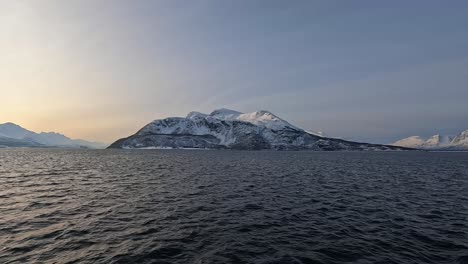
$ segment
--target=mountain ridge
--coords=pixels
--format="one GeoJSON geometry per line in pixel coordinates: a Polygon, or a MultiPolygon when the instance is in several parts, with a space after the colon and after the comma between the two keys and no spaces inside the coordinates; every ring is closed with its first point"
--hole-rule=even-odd
{"type": "Polygon", "coordinates": [[[391,145],[398,146],[414,148],[433,150],[468,150],[468,130],[466,130],[454,136],[444,135],[437,134],[430,137],[426,138],[419,136],[411,136],[391,143],[391,145]]]}
{"type": "Polygon", "coordinates": [[[187,148],[220,149],[261,150],[267,149],[278,150],[406,150],[410,148],[355,142],[324,137],[304,130],[293,125],[274,114],[265,110],[256,111],[251,113],[243,113],[233,110],[222,108],[213,111],[209,114],[197,112],[191,112],[185,117],[171,117],[155,120],[144,126],[133,135],[118,140],[109,146],[109,148],[187,148]]]}
{"type": "Polygon", "coordinates": [[[42,132],[38,133],[31,131],[11,122],[0,124],[0,147],[55,147],[78,148],[104,148],[106,145],[102,143],[88,141],[80,139],[72,139],[60,133],[54,132],[42,132]]]}

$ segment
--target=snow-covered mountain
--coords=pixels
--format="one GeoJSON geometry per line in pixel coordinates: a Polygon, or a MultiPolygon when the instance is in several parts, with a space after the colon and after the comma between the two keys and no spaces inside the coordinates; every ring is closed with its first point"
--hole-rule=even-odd
{"type": "Polygon", "coordinates": [[[5,147],[23,147],[21,148],[28,147],[45,147],[45,146],[33,141],[28,140],[24,139],[16,139],[7,137],[0,135],[0,148],[5,147]]]}
{"type": "Polygon", "coordinates": [[[153,121],[141,129],[135,134],[126,138],[120,139],[113,143],[109,148],[191,148],[214,149],[235,149],[258,150],[263,149],[286,150],[403,150],[407,148],[354,142],[324,137],[306,131],[291,124],[268,111],[258,111],[250,113],[244,113],[227,109],[218,109],[209,114],[190,112],[185,118],[179,117],[172,117],[153,121]]]}
{"type": "Polygon", "coordinates": [[[13,123],[5,123],[0,125],[0,147],[67,147],[78,148],[82,147],[91,148],[103,148],[106,146],[102,143],[90,142],[86,141],[77,139],[78,140],[71,139],[61,134],[53,132],[46,132],[36,133],[32,131],[25,129],[20,126],[13,123]]]}
{"type": "Polygon", "coordinates": [[[413,148],[418,148],[422,146],[425,142],[425,140],[419,136],[410,136],[412,137],[405,138],[397,141],[392,144],[393,145],[397,146],[401,146],[413,148]]]}
{"type": "Polygon", "coordinates": [[[453,138],[451,142],[450,141],[450,146],[457,148],[457,147],[462,148],[468,149],[468,130],[465,130],[453,138]]]}
{"type": "Polygon", "coordinates": [[[449,150],[451,149],[456,150],[460,149],[461,150],[468,150],[468,129],[455,136],[440,135],[438,134],[428,138],[423,138],[419,136],[413,136],[403,139],[396,141],[391,145],[405,147],[425,149],[445,149],[449,150]]]}

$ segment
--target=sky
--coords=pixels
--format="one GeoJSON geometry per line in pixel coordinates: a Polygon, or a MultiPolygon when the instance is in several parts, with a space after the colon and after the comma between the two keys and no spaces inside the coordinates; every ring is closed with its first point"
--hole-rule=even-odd
{"type": "Polygon", "coordinates": [[[106,142],[130,135],[152,120],[173,116],[184,116],[191,111],[209,112],[218,108],[229,108],[244,112],[268,110],[297,126],[309,130],[322,131],[329,136],[376,143],[387,143],[411,135],[456,134],[468,128],[468,1],[441,1],[423,0],[405,1],[263,0],[201,0],[193,1],[171,0],[66,0],[0,0],[0,123],[13,122],[34,131],[57,131],[71,137],[106,142]]]}

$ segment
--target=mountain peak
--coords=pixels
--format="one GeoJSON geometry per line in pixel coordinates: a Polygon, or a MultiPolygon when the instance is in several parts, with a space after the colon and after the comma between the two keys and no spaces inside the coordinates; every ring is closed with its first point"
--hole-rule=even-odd
{"type": "Polygon", "coordinates": [[[29,136],[34,133],[18,125],[11,122],[6,122],[8,123],[0,124],[0,134],[7,137],[17,139],[22,139],[29,136]]]}
{"type": "Polygon", "coordinates": [[[0,124],[0,126],[13,126],[20,127],[16,124],[11,122],[5,122],[7,123],[0,124]]]}
{"type": "Polygon", "coordinates": [[[450,143],[450,144],[455,146],[460,147],[468,148],[468,130],[465,130],[453,138],[453,139],[450,143]]]}
{"type": "Polygon", "coordinates": [[[0,124],[0,128],[1,127],[5,129],[20,129],[27,130],[22,127],[14,123],[10,122],[5,122],[7,123],[0,124]]]}
{"type": "Polygon", "coordinates": [[[37,133],[26,129],[18,125],[11,122],[7,122],[9,123],[0,124],[0,136],[5,137],[10,139],[11,146],[42,146],[55,147],[59,146],[66,147],[101,147],[105,146],[102,144],[98,144],[81,140],[74,140],[69,138],[62,134],[54,132],[45,132],[37,133]]]}
{"type": "Polygon", "coordinates": [[[209,115],[200,112],[192,111],[193,112],[189,112],[186,117],[187,119],[204,118],[205,118],[209,115]]]}
{"type": "Polygon", "coordinates": [[[403,139],[397,141],[391,144],[397,146],[416,148],[427,149],[464,149],[468,148],[468,130],[466,130],[454,137],[450,136],[437,134],[432,136],[428,138],[424,138],[419,136],[413,136],[403,139]]]}
{"type": "Polygon", "coordinates": [[[268,111],[264,110],[248,113],[243,113],[233,110],[222,108],[214,111],[208,115],[198,112],[190,112],[186,118],[167,118],[153,121],[142,128],[135,134],[118,140],[109,146],[109,148],[188,148],[211,149],[233,149],[256,150],[264,149],[285,150],[404,150],[405,148],[354,142],[314,135],[294,126],[268,111]]]}
{"type": "Polygon", "coordinates": [[[263,127],[265,127],[276,130],[280,130],[286,128],[292,128],[298,130],[303,130],[299,128],[294,126],[270,112],[265,110],[261,110],[259,111],[254,112],[250,113],[247,113],[239,115],[237,119],[242,121],[247,122],[263,127]]]}
{"type": "Polygon", "coordinates": [[[260,110],[250,113],[245,114],[243,115],[248,115],[253,116],[260,117],[264,116],[264,118],[275,119],[280,119],[280,118],[269,111],[265,110],[260,110]]]}
{"type": "Polygon", "coordinates": [[[258,113],[263,115],[264,114],[275,115],[273,113],[267,110],[258,110],[260,111],[255,111],[258,113]]]}
{"type": "Polygon", "coordinates": [[[392,144],[392,145],[397,146],[408,147],[413,148],[417,148],[423,145],[425,140],[419,136],[411,136],[397,141],[392,144]]]}

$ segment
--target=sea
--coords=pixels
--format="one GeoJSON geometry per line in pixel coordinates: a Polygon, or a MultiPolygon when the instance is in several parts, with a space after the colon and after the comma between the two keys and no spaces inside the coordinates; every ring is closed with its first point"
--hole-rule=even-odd
{"type": "Polygon", "coordinates": [[[380,263],[468,263],[468,152],[326,152],[195,150],[134,150],[0,149],[0,263],[257,263],[261,264],[380,263]]]}

